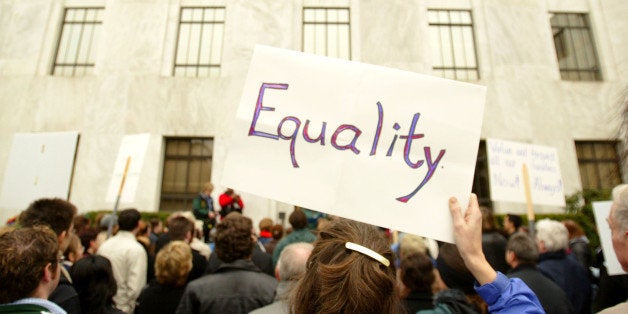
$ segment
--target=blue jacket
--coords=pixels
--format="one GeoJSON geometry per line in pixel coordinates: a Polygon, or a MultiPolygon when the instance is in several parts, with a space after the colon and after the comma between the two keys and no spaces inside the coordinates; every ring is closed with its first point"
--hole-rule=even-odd
{"type": "Polygon", "coordinates": [[[517,278],[508,279],[504,274],[497,272],[497,278],[493,282],[480,286],[476,284],[475,289],[479,295],[483,298],[488,305],[488,309],[490,313],[545,313],[537,297],[524,282],[517,278]]]}

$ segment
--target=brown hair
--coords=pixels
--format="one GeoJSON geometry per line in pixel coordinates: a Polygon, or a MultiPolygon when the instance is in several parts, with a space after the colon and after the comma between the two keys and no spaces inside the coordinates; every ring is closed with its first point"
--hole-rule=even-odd
{"type": "Polygon", "coordinates": [[[496,230],[496,225],[494,216],[491,209],[487,207],[481,205],[480,209],[482,214],[482,232],[491,232],[496,230]]]}
{"type": "Polygon", "coordinates": [[[269,218],[264,218],[259,222],[259,226],[260,232],[263,231],[270,231],[273,225],[273,221],[269,218]]]}
{"type": "Polygon", "coordinates": [[[585,235],[584,231],[579,224],[578,225],[575,221],[567,219],[569,220],[564,220],[562,221],[563,225],[567,228],[569,236],[569,239],[580,237],[585,235]]]}
{"type": "Polygon", "coordinates": [[[173,218],[169,220],[168,227],[168,233],[172,240],[185,240],[186,234],[189,232],[193,233],[194,229],[194,224],[187,218],[183,216],[179,216],[173,218]]]}
{"type": "Polygon", "coordinates": [[[216,235],[215,248],[216,253],[219,259],[226,263],[230,263],[238,259],[244,259],[250,257],[252,253],[253,245],[252,236],[251,238],[252,223],[251,219],[243,216],[239,214],[235,215],[236,212],[232,212],[223,219],[216,227],[217,231],[216,235]]]}
{"type": "Polygon", "coordinates": [[[282,225],[278,224],[276,224],[271,228],[271,232],[273,237],[273,239],[278,240],[282,238],[283,236],[284,230],[282,225]]]}
{"type": "Polygon", "coordinates": [[[395,289],[396,272],[393,265],[388,267],[366,255],[346,248],[345,243],[351,242],[364,246],[382,255],[390,261],[395,260],[387,239],[383,237],[376,227],[349,220],[342,219],[333,222],[326,228],[319,233],[319,238],[314,244],[314,249],[308,261],[306,273],[296,286],[290,301],[291,312],[296,313],[397,313],[401,311],[399,304],[399,298],[395,289]]]}
{"type": "Polygon", "coordinates": [[[406,287],[412,291],[421,292],[431,292],[433,282],[435,281],[434,268],[431,260],[425,253],[417,252],[413,252],[408,254],[404,254],[401,258],[400,264],[401,274],[401,280],[406,287]]]}
{"type": "Polygon", "coordinates": [[[185,285],[188,275],[192,268],[192,251],[188,244],[182,241],[172,241],[162,248],[156,256],[155,267],[156,280],[159,284],[177,287],[185,285]]]}
{"type": "Polygon", "coordinates": [[[291,214],[289,217],[289,222],[293,228],[295,230],[302,229],[306,227],[307,225],[307,217],[304,212],[300,209],[296,208],[291,214]]]}
{"type": "Polygon", "coordinates": [[[77,210],[73,204],[67,201],[58,198],[50,199],[45,198],[37,200],[30,204],[26,210],[22,212],[19,218],[19,224],[24,227],[32,227],[38,225],[42,225],[50,227],[58,237],[63,232],[69,230],[73,222],[73,218],[76,214],[77,210]]]}
{"type": "Polygon", "coordinates": [[[56,268],[63,266],[58,265],[59,249],[56,235],[49,227],[38,226],[30,228],[22,228],[7,232],[0,235],[0,279],[0,304],[10,303],[23,298],[31,296],[39,285],[44,273],[44,269],[49,263],[55,272],[56,268]]]}

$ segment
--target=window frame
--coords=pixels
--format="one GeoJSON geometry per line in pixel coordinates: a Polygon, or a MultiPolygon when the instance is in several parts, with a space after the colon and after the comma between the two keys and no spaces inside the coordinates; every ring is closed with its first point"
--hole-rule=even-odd
{"type": "MultiPolygon", "coordinates": [[[[549,21],[552,36],[552,40],[559,72],[561,80],[570,81],[603,81],[604,77],[602,72],[601,65],[593,32],[588,12],[563,12],[551,11],[549,21]],[[574,36],[572,32],[569,32],[569,39],[564,38],[569,30],[586,30],[586,36],[593,54],[590,58],[586,58],[588,62],[594,61],[594,68],[589,68],[581,67],[578,63],[578,57],[583,55],[588,56],[588,52],[576,49],[574,36]],[[575,68],[562,68],[560,63],[562,58],[568,57],[571,51],[574,56],[575,68]],[[568,22],[568,25],[554,26],[552,22],[552,18],[558,15],[563,15],[568,22]],[[584,25],[580,26],[576,25],[571,25],[571,16],[579,16],[584,25]],[[567,50],[566,40],[571,41],[572,51],[567,50]],[[571,78],[570,73],[577,73],[578,78],[571,78]],[[585,73],[586,73],[594,78],[582,78],[585,73]],[[557,45],[558,39],[560,39],[561,45],[557,45]]],[[[586,41],[584,38],[582,41],[586,41]]]]}
{"type": "Polygon", "coordinates": [[[610,189],[617,184],[621,183],[623,177],[621,163],[621,157],[619,151],[620,142],[616,140],[607,141],[609,140],[576,140],[574,143],[578,165],[578,169],[581,183],[583,189],[610,189]],[[616,158],[602,157],[597,158],[596,151],[596,145],[601,145],[609,145],[613,152],[616,158]],[[609,174],[603,174],[601,168],[600,170],[601,165],[608,165],[612,164],[617,176],[618,182],[608,182],[609,174]],[[585,148],[580,145],[590,145],[591,152],[593,153],[593,157],[581,157],[579,152],[585,148]],[[597,178],[592,179],[588,177],[589,173],[581,171],[582,166],[593,165],[594,174],[597,178]],[[591,186],[592,181],[598,184],[594,187],[591,186]]]}
{"type": "Polygon", "coordinates": [[[160,188],[159,207],[161,211],[173,211],[170,209],[164,209],[164,201],[180,201],[186,206],[175,210],[183,210],[191,208],[192,202],[202,188],[203,184],[211,180],[211,175],[213,167],[213,160],[215,137],[197,136],[163,136],[164,149],[163,152],[162,172],[160,188]],[[178,192],[165,190],[164,187],[166,176],[166,163],[173,160],[181,160],[186,161],[185,190],[190,192],[178,192]],[[202,178],[199,176],[198,188],[194,191],[189,191],[191,184],[190,180],[191,162],[197,160],[209,162],[209,178],[202,178]],[[209,141],[212,147],[210,155],[192,155],[192,144],[194,140],[209,141]],[[175,141],[188,141],[189,145],[188,154],[168,154],[168,143],[170,140],[175,141]]]}
{"type": "MultiPolygon", "coordinates": [[[[348,61],[353,59],[352,39],[351,22],[351,8],[348,6],[303,6],[301,12],[301,51],[305,52],[305,40],[306,42],[305,33],[305,25],[325,25],[325,56],[333,57],[329,55],[328,34],[328,30],[327,26],[332,25],[346,25],[348,32],[348,39],[347,43],[348,49],[348,61]],[[326,21],[323,22],[315,21],[306,22],[305,18],[306,10],[325,10],[326,17],[326,21]],[[329,10],[346,10],[347,14],[347,22],[332,22],[328,21],[327,16],[329,10]]],[[[307,52],[310,53],[315,53],[313,52],[307,52]]]]}
{"type": "MultiPolygon", "coordinates": [[[[77,47],[80,48],[83,37],[84,26],[90,24],[102,26],[104,18],[104,16],[100,18],[100,21],[86,21],[87,12],[84,12],[83,21],[66,21],[66,19],[70,10],[100,10],[100,14],[104,15],[105,6],[69,6],[63,8],[63,13],[61,19],[61,23],[59,31],[57,33],[57,38],[49,74],[53,76],[62,76],[67,77],[80,76],[84,76],[87,74],[76,75],[76,70],[78,67],[89,68],[95,68],[95,59],[93,63],[83,63],[79,64],[77,61],[79,54],[79,48],[75,54],[75,63],[59,63],[58,60],[61,43],[65,31],[67,31],[66,26],[68,24],[78,24],[82,25],[81,30],[81,34],[79,38],[79,43],[77,47]],[[72,75],[60,74],[55,74],[56,67],[72,67],[72,75]]],[[[92,30],[92,35],[90,38],[90,44],[87,52],[95,51],[95,49],[91,49],[95,46],[93,35],[94,27],[92,30]]],[[[89,59],[89,54],[88,52],[87,57],[89,59]]]]}
{"type": "MultiPolygon", "coordinates": [[[[176,32],[174,59],[172,65],[171,76],[176,77],[207,77],[209,78],[221,76],[223,51],[224,47],[224,37],[226,21],[226,6],[211,5],[209,6],[181,6],[179,10],[177,27],[176,32]],[[181,28],[182,24],[201,24],[200,36],[201,40],[198,44],[198,54],[196,63],[190,63],[186,60],[188,63],[178,64],[177,59],[179,55],[179,42],[181,34],[181,28]],[[210,60],[208,64],[201,64],[200,61],[201,56],[200,52],[202,44],[202,34],[203,26],[207,24],[222,24],[220,55],[220,63],[216,64],[211,64],[211,54],[212,48],[210,44],[210,60]],[[188,10],[203,9],[203,17],[201,21],[183,21],[183,16],[184,10],[188,10]],[[204,21],[204,16],[207,9],[223,9],[223,17],[222,21],[210,20],[212,21],[204,21]],[[199,69],[205,66],[208,70],[208,74],[205,76],[199,76],[199,69]],[[192,76],[188,76],[187,71],[188,67],[196,70],[196,75],[192,76]],[[177,67],[185,69],[185,75],[176,75],[177,67]],[[219,73],[215,76],[211,75],[211,68],[217,68],[219,73]]],[[[212,38],[214,35],[214,31],[212,31],[212,38]]]]}
{"type": "MultiPolygon", "coordinates": [[[[433,61],[432,64],[432,71],[453,71],[455,80],[472,81],[479,81],[482,77],[480,71],[478,55],[478,49],[475,31],[475,20],[473,14],[473,10],[469,9],[430,8],[427,9],[428,16],[428,30],[431,37],[432,32],[431,30],[433,26],[444,27],[448,27],[451,49],[451,53],[453,66],[435,66],[433,61]],[[452,27],[469,27],[471,31],[471,36],[473,47],[475,67],[465,66],[457,66],[455,62],[455,55],[454,44],[452,32],[452,27]],[[470,23],[438,22],[430,22],[429,17],[430,12],[447,12],[449,21],[451,21],[451,12],[465,12],[469,14],[470,23]],[[457,71],[459,70],[466,71],[467,75],[467,79],[458,77],[457,71]],[[475,71],[476,77],[475,79],[468,79],[468,73],[471,71],[475,71]]],[[[443,55],[443,46],[439,45],[442,57],[443,55]]],[[[449,78],[444,75],[437,75],[444,78],[449,78]]]]}

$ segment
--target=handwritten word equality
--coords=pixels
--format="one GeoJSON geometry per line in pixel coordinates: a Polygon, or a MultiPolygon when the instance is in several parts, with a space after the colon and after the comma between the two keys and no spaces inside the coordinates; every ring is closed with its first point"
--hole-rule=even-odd
{"type": "MultiPolygon", "coordinates": [[[[259,92],[248,135],[262,137],[277,140],[281,139],[290,141],[290,155],[293,168],[299,168],[296,156],[295,148],[302,122],[297,116],[287,116],[280,120],[277,126],[276,134],[256,130],[256,125],[262,111],[274,111],[275,107],[264,106],[263,100],[266,89],[288,90],[289,85],[282,83],[262,83],[259,92]],[[284,124],[290,124],[294,125],[294,131],[290,134],[284,134],[284,124]]],[[[404,150],[404,160],[407,166],[413,169],[419,168],[425,163],[427,167],[427,172],[417,187],[407,195],[395,199],[406,204],[433,176],[440,161],[446,153],[445,149],[441,149],[435,160],[432,156],[431,147],[423,146],[424,159],[418,159],[415,163],[411,159],[410,153],[413,140],[423,138],[425,134],[415,134],[416,127],[421,113],[414,113],[407,135],[401,135],[395,134],[389,146],[386,156],[391,157],[398,137],[405,141],[404,150]]],[[[362,129],[350,124],[342,124],[336,128],[331,137],[331,146],[340,151],[349,150],[357,156],[362,152],[356,147],[362,133],[362,129]],[[338,144],[339,135],[350,131],[354,138],[347,144],[338,144]]],[[[319,143],[324,146],[326,142],[326,134],[327,122],[322,122],[320,133],[317,137],[310,136],[310,120],[306,119],[302,132],[303,140],[308,143],[319,143]]],[[[376,155],[383,126],[384,113],[383,106],[377,101],[378,119],[369,156],[376,155]]],[[[393,125],[393,129],[398,131],[401,127],[396,121],[393,125]]]]}

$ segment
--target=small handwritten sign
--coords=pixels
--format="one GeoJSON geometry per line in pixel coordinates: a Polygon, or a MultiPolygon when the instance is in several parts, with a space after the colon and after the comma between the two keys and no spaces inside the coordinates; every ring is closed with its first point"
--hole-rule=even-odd
{"type": "Polygon", "coordinates": [[[473,176],[483,112],[485,87],[371,65],[334,59],[264,46],[256,46],[234,123],[221,184],[238,190],[368,223],[451,242],[453,238],[447,200],[452,195],[467,203],[473,176]]]}
{"type": "Polygon", "coordinates": [[[494,139],[487,139],[487,149],[490,178],[491,198],[495,200],[522,203],[526,203],[522,167],[526,163],[529,173],[531,194],[533,203],[554,206],[565,206],[565,200],[562,180],[556,148],[494,139]]]}

